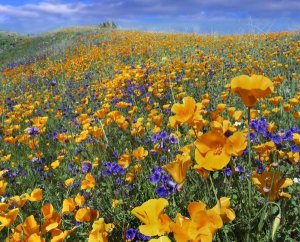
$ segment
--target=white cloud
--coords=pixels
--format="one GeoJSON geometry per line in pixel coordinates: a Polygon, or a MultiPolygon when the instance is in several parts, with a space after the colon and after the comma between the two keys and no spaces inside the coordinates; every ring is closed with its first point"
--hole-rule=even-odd
{"type": "Polygon", "coordinates": [[[67,3],[62,3],[55,1],[50,1],[52,2],[46,1],[48,2],[41,2],[37,4],[27,4],[20,6],[4,5],[0,5],[0,14],[7,15],[5,16],[20,17],[37,17],[45,15],[43,14],[54,15],[58,14],[65,15],[73,15],[79,13],[85,9],[87,7],[91,5],[80,3],[73,4],[67,3]]]}

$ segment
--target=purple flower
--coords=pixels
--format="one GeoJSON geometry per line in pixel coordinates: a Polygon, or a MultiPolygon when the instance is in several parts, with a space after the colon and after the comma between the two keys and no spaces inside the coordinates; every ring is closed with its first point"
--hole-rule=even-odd
{"type": "Polygon", "coordinates": [[[236,172],[244,173],[245,172],[243,167],[241,166],[243,165],[237,165],[235,169],[236,172]]]}
{"type": "Polygon", "coordinates": [[[231,131],[227,130],[224,135],[226,136],[224,137],[228,137],[227,138],[231,136],[233,133],[231,131]]]}
{"type": "Polygon", "coordinates": [[[163,140],[166,140],[168,138],[168,134],[167,131],[163,131],[165,130],[159,132],[159,138],[163,140]]]}
{"type": "Polygon", "coordinates": [[[156,192],[157,196],[161,197],[165,197],[169,195],[169,193],[168,189],[164,188],[166,187],[162,185],[163,186],[159,186],[156,190],[156,192]]]}
{"type": "Polygon", "coordinates": [[[271,140],[277,145],[279,145],[281,143],[282,139],[279,134],[275,134],[271,136],[271,140]]]}
{"type": "Polygon", "coordinates": [[[126,172],[125,171],[118,163],[114,162],[103,162],[102,171],[102,176],[106,177],[108,176],[112,176],[120,174],[122,175],[126,172]]]}
{"type": "Polygon", "coordinates": [[[70,162],[68,165],[68,170],[71,171],[73,170],[74,166],[74,164],[70,162]]]}
{"type": "Polygon", "coordinates": [[[152,184],[156,184],[160,181],[161,177],[161,172],[157,171],[153,172],[149,177],[149,179],[152,184]]]}
{"type": "Polygon", "coordinates": [[[151,139],[152,142],[155,143],[157,142],[159,138],[157,134],[152,134],[151,139]]]}
{"type": "Polygon", "coordinates": [[[296,145],[292,145],[290,148],[293,153],[295,153],[299,152],[299,148],[298,145],[294,144],[296,145]]]}
{"type": "Polygon", "coordinates": [[[56,85],[56,81],[54,80],[53,79],[50,83],[51,86],[55,86],[56,85]]]}
{"type": "Polygon", "coordinates": [[[171,178],[171,176],[167,173],[168,174],[163,174],[161,178],[161,182],[166,183],[164,184],[168,183],[171,178]]]}
{"type": "Polygon", "coordinates": [[[231,176],[232,172],[231,168],[227,167],[226,167],[224,171],[226,176],[231,176]]]}
{"type": "Polygon", "coordinates": [[[265,168],[262,164],[261,166],[257,166],[256,169],[257,173],[262,174],[265,169],[265,168]]]}
{"type": "Polygon", "coordinates": [[[82,171],[83,173],[87,173],[91,171],[92,167],[92,164],[89,162],[83,162],[82,165],[82,171]]]}
{"type": "Polygon", "coordinates": [[[178,144],[178,140],[175,136],[171,135],[169,138],[169,139],[172,145],[173,144],[178,144]]]}
{"type": "Polygon", "coordinates": [[[118,151],[113,151],[112,156],[114,157],[112,158],[118,159],[119,157],[118,151]]]}
{"type": "Polygon", "coordinates": [[[128,228],[130,229],[126,230],[126,235],[125,233],[126,239],[133,240],[136,235],[136,231],[132,228],[128,228]]]}
{"type": "Polygon", "coordinates": [[[285,141],[289,141],[293,140],[293,133],[291,131],[287,131],[287,133],[286,131],[282,137],[283,140],[285,141]]]}
{"type": "Polygon", "coordinates": [[[256,137],[256,134],[254,132],[250,132],[249,135],[251,141],[254,141],[256,137]]]}
{"type": "Polygon", "coordinates": [[[139,240],[146,241],[148,241],[152,238],[150,237],[145,235],[140,232],[139,231],[137,228],[137,236],[139,240]]]}
{"type": "Polygon", "coordinates": [[[248,146],[243,152],[244,157],[245,156],[248,155],[249,151],[248,146]]]}
{"type": "Polygon", "coordinates": [[[38,127],[34,126],[30,128],[27,130],[27,133],[33,137],[35,137],[39,134],[39,130],[38,127]]]}

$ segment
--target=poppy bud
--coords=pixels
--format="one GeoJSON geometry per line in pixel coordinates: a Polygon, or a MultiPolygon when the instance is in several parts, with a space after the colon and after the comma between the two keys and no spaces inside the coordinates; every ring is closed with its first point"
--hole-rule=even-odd
{"type": "Polygon", "coordinates": [[[280,212],[275,218],[273,222],[272,231],[272,241],[276,240],[275,239],[275,236],[277,231],[280,224],[281,216],[280,212]]]}

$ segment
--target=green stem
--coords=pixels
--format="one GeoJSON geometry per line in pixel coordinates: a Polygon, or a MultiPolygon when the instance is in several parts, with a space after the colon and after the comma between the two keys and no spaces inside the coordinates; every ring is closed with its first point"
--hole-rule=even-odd
{"type": "Polygon", "coordinates": [[[217,191],[212,180],[211,176],[209,174],[209,180],[210,178],[211,185],[213,189],[213,191],[217,204],[219,204],[218,200],[217,191]]]}
{"type": "MultiPolygon", "coordinates": [[[[251,148],[250,131],[250,118],[251,120],[250,113],[251,109],[252,108],[248,107],[248,141],[248,168],[250,172],[252,171],[251,156],[251,148]]],[[[248,184],[248,193],[249,199],[248,208],[250,217],[251,217],[251,213],[252,197],[251,177],[249,177],[248,184]]],[[[247,233],[246,240],[247,241],[249,241],[250,231],[247,233]]],[[[251,230],[251,227],[249,227],[249,230],[251,230]]]]}
{"type": "MultiPolygon", "coordinates": [[[[252,170],[251,157],[251,148],[250,131],[250,113],[251,109],[252,108],[248,107],[248,163],[250,172],[252,170]]],[[[249,205],[251,205],[252,201],[252,196],[251,183],[251,179],[250,177],[248,184],[249,205]]]]}

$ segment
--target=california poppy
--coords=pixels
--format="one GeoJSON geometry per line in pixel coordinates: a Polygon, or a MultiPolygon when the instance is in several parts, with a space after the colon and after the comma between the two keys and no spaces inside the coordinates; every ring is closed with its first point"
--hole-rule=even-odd
{"type": "Polygon", "coordinates": [[[172,162],[163,166],[163,170],[164,169],[170,174],[177,184],[181,184],[185,181],[187,172],[192,163],[190,156],[184,155],[177,155],[175,161],[172,162]]]}
{"type": "Polygon", "coordinates": [[[235,93],[241,97],[245,105],[250,108],[254,106],[258,99],[266,97],[268,95],[274,91],[274,86],[271,80],[266,77],[262,75],[255,75],[249,76],[245,75],[241,75],[236,77],[231,80],[231,90],[234,94],[235,93]]]}
{"type": "Polygon", "coordinates": [[[170,232],[169,224],[171,220],[167,214],[163,213],[164,208],[168,205],[168,201],[166,199],[160,198],[158,199],[151,199],[145,202],[140,206],[135,208],[131,211],[133,215],[135,215],[138,219],[144,223],[144,225],[139,226],[139,229],[142,234],[149,236],[163,235],[170,232]]]}
{"type": "Polygon", "coordinates": [[[203,168],[210,171],[219,170],[224,168],[229,162],[232,155],[236,156],[241,155],[244,149],[246,148],[247,142],[245,135],[241,132],[237,132],[232,135],[228,138],[227,138],[221,133],[217,131],[213,130],[200,136],[195,142],[195,159],[197,163],[195,166],[195,169],[203,168]]]}

